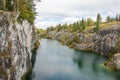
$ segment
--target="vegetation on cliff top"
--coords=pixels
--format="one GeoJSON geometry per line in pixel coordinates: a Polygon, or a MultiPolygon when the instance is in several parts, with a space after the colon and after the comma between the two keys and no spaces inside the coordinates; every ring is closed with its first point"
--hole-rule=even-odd
{"type": "Polygon", "coordinates": [[[34,9],[34,5],[33,0],[0,0],[0,10],[11,12],[20,12],[19,19],[19,20],[24,19],[28,20],[29,22],[33,24],[34,23],[35,15],[35,11],[32,9],[34,9]]]}
{"type": "Polygon", "coordinates": [[[90,37],[98,31],[105,29],[116,28],[118,28],[119,25],[120,27],[119,23],[120,25],[120,15],[115,16],[117,17],[112,18],[109,16],[107,16],[105,22],[102,22],[102,18],[100,14],[97,14],[97,17],[95,22],[92,18],[84,19],[83,17],[82,19],[78,21],[68,25],[67,23],[66,23],[62,25],[63,24],[58,24],[57,26],[53,27],[48,27],[47,30],[37,29],[37,34],[39,34],[39,37],[42,38],[53,38],[51,39],[58,38],[56,39],[60,41],[64,44],[68,45],[70,47],[74,47],[75,49],[76,44],[82,43],[82,41],[80,41],[80,33],[84,34],[84,36],[82,36],[82,38],[87,37],[90,42],[89,38],[90,40],[89,36],[90,37]]]}
{"type": "Polygon", "coordinates": [[[19,18],[26,19],[30,22],[33,23],[35,18],[34,14],[35,16],[35,14],[33,10],[32,11],[33,7],[33,5],[32,7],[33,3],[32,0],[20,0],[19,3],[20,6],[19,7],[20,14],[19,18]]]}
{"type": "Polygon", "coordinates": [[[108,27],[106,26],[113,25],[118,25],[118,24],[120,20],[120,15],[118,14],[117,13],[116,17],[112,17],[108,16],[106,17],[105,22],[102,22],[102,18],[100,14],[97,14],[97,17],[95,22],[92,18],[86,18],[88,19],[81,18],[83,19],[79,20],[78,21],[68,25],[67,23],[63,24],[64,25],[58,24],[58,25],[54,27],[52,26],[47,28],[47,32],[52,31],[57,31],[57,32],[61,30],[66,29],[70,31],[71,32],[83,32],[87,31],[87,33],[90,29],[91,31],[89,32],[95,32],[101,29],[106,28],[108,27]]]}

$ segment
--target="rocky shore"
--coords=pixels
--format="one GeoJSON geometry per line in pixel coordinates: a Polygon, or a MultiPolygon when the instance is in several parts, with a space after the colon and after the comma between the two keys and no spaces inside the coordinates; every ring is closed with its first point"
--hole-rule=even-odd
{"type": "Polygon", "coordinates": [[[120,69],[120,28],[118,27],[116,28],[112,28],[100,30],[96,32],[91,32],[87,33],[83,32],[75,32],[73,33],[69,31],[66,29],[58,31],[52,31],[48,32],[46,37],[52,39],[58,40],[62,42],[64,44],[72,48],[78,49],[79,50],[88,51],[92,51],[105,56],[109,58],[109,60],[108,60],[106,65],[111,68],[118,69],[120,69]]]}

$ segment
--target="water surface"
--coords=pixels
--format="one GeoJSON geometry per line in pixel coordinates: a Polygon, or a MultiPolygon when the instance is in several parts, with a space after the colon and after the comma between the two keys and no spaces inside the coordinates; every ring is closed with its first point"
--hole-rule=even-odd
{"type": "Polygon", "coordinates": [[[101,66],[105,60],[106,59],[101,56],[100,56],[87,52],[78,51],[71,49],[66,46],[62,45],[60,42],[53,40],[45,39],[40,40],[41,44],[38,50],[37,51],[36,61],[32,71],[31,80],[120,80],[120,73],[118,72],[114,72],[107,70],[101,66]]]}

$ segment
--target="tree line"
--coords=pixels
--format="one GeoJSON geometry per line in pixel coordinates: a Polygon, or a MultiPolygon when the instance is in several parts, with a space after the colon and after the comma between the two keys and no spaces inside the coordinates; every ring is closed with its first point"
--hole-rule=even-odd
{"type": "Polygon", "coordinates": [[[120,21],[120,14],[116,14],[116,16],[117,17],[113,18],[109,16],[106,17],[106,22],[119,21],[120,21]]]}
{"type": "MultiPolygon", "coordinates": [[[[0,10],[8,12],[20,12],[19,19],[18,17],[19,21],[22,21],[24,19],[28,20],[29,22],[33,24],[34,23],[35,15],[35,7],[34,9],[35,4],[34,4],[33,0],[0,0],[0,10]]],[[[39,1],[41,0],[37,0],[39,1]]]]}
{"type": "Polygon", "coordinates": [[[18,11],[19,7],[19,0],[0,0],[0,10],[9,11],[18,11]]]}
{"type": "Polygon", "coordinates": [[[93,26],[94,26],[94,30],[95,32],[99,30],[100,24],[103,23],[107,23],[115,21],[120,21],[120,14],[116,14],[116,17],[112,18],[114,17],[107,16],[105,20],[105,22],[102,22],[102,18],[100,14],[98,12],[96,19],[96,21],[95,21],[91,18],[86,18],[88,19],[81,18],[83,19],[79,20],[78,21],[71,24],[67,25],[67,23],[63,24],[64,25],[58,24],[58,25],[54,27],[52,26],[47,28],[47,32],[54,30],[60,31],[62,29],[68,29],[73,32],[80,31],[80,32],[86,29],[86,27],[93,26]]]}

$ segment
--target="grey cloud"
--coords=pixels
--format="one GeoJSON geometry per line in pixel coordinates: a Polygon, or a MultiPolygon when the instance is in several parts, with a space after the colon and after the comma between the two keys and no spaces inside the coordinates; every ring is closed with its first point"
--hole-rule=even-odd
{"type": "Polygon", "coordinates": [[[49,24],[50,23],[46,21],[52,20],[55,22],[51,22],[54,23],[56,23],[57,22],[57,23],[61,21],[63,21],[67,18],[70,18],[68,19],[67,19],[69,24],[69,19],[72,19],[72,17],[78,18],[85,17],[90,17],[95,18],[97,13],[99,13],[103,15],[103,17],[107,16],[108,15],[113,16],[117,13],[120,13],[120,7],[119,3],[120,5],[120,0],[41,0],[41,4],[40,2],[38,3],[37,1],[36,6],[37,9],[35,10],[38,12],[38,16],[36,17],[36,21],[37,25],[39,23],[37,22],[42,23],[41,27],[45,21],[45,24],[46,22],[48,26],[49,24]],[[60,21],[58,21],[54,21],[55,20],[56,20],[56,19],[60,21]],[[40,16],[42,17],[39,17],[40,16]]]}

